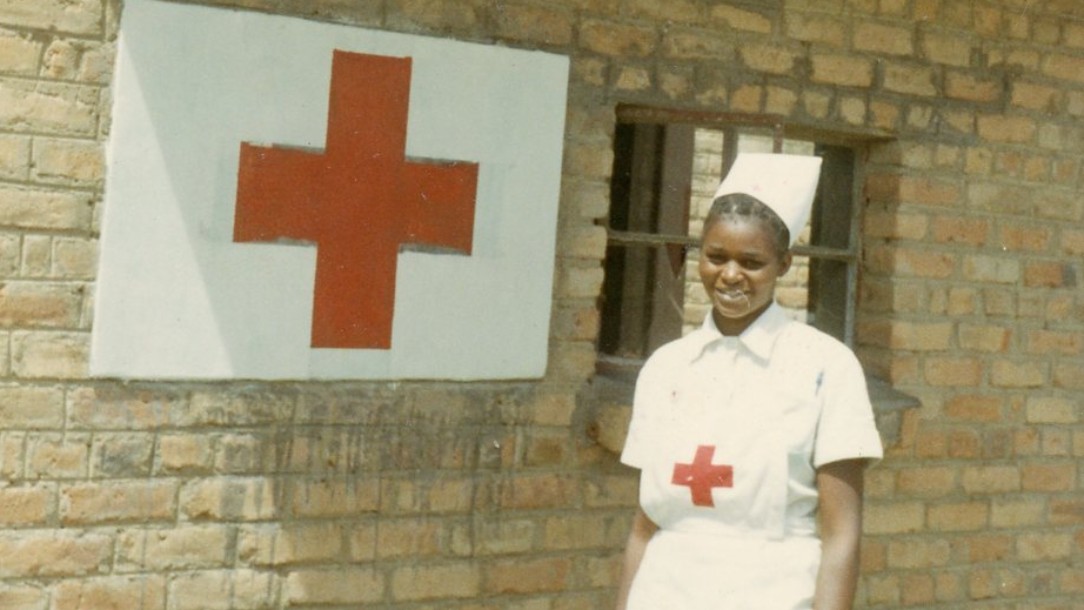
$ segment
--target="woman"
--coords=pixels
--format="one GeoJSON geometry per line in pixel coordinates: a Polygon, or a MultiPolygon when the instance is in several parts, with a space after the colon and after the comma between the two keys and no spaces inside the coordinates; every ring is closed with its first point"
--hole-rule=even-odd
{"type": "Polygon", "coordinates": [[[835,610],[851,608],[857,578],[863,468],[883,455],[860,365],[849,348],[811,327],[789,320],[774,302],[775,283],[791,265],[790,247],[808,218],[820,169],[819,158],[787,155],[740,155],[719,190],[703,228],[699,272],[713,309],[701,328],[657,350],[643,367],[637,382],[632,421],[621,461],[641,470],[640,503],[628,540],[618,602],[618,610],[835,610]]]}

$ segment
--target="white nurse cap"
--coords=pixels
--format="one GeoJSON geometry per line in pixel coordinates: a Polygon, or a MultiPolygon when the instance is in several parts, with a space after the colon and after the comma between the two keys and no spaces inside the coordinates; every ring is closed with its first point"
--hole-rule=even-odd
{"type": "Polygon", "coordinates": [[[789,229],[791,245],[795,242],[808,221],[820,176],[821,158],[814,156],[762,153],[739,153],[730,170],[716,192],[714,198],[729,194],[740,193],[748,194],[764,203],[782,219],[789,229]]]}

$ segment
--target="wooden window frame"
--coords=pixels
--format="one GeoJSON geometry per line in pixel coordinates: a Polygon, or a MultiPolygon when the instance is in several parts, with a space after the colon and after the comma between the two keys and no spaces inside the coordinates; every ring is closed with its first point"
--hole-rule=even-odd
{"type": "MultiPolygon", "coordinates": [[[[804,140],[827,146],[827,154],[839,154],[843,150],[849,150],[852,155],[848,179],[837,183],[822,184],[822,189],[836,189],[835,197],[846,197],[849,204],[846,214],[848,220],[845,232],[828,230],[834,240],[844,239],[846,246],[826,246],[796,245],[792,250],[795,256],[808,257],[811,268],[809,289],[814,299],[813,267],[816,261],[843,263],[844,302],[833,304],[842,315],[841,327],[832,332],[842,341],[853,346],[861,245],[861,211],[858,188],[862,182],[858,157],[864,143],[858,139],[806,130],[786,125],[782,116],[765,114],[722,113],[666,109],[634,105],[619,105],[615,111],[618,125],[683,125],[724,131],[723,171],[725,175],[737,154],[737,133],[745,131],[770,131],[773,152],[781,152],[785,140],[789,138],[804,140]]],[[[657,248],[691,250],[699,248],[699,237],[690,235],[613,229],[607,218],[608,247],[657,248]]],[[[605,353],[600,340],[599,371],[604,374],[633,373],[655,346],[649,346],[642,358],[631,358],[605,353]]],[[[838,214],[828,225],[839,227],[838,214]]],[[[690,201],[686,198],[683,209],[688,210],[690,201]]],[[[819,213],[824,214],[822,205],[819,213]]]]}

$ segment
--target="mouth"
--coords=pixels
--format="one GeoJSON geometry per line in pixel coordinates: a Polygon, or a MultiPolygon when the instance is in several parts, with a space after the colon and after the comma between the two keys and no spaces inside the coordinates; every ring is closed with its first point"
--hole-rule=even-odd
{"type": "Polygon", "coordinates": [[[716,289],[714,292],[716,299],[722,303],[731,304],[736,304],[741,303],[746,305],[749,301],[749,296],[745,291],[738,289],[716,289]]]}

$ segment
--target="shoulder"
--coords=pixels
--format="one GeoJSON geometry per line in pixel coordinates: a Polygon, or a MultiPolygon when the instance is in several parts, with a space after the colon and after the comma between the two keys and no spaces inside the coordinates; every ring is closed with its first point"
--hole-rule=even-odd
{"type": "Polygon", "coordinates": [[[710,337],[705,335],[708,331],[697,329],[682,337],[664,344],[656,349],[645,362],[643,369],[669,366],[675,363],[681,363],[688,364],[710,341],[710,337]]]}
{"type": "Polygon", "coordinates": [[[657,348],[648,358],[641,369],[638,378],[638,385],[652,382],[661,377],[665,378],[671,376],[675,370],[687,367],[710,340],[710,337],[705,337],[703,329],[698,329],[680,338],[671,341],[657,348]]]}
{"type": "Polygon", "coordinates": [[[812,326],[798,322],[792,322],[785,329],[779,338],[776,349],[780,360],[784,361],[787,366],[815,368],[822,371],[835,371],[846,374],[862,374],[862,368],[852,349],[834,337],[812,326]]]}

